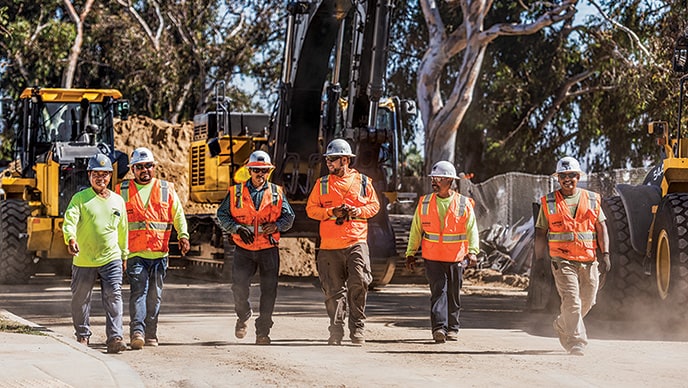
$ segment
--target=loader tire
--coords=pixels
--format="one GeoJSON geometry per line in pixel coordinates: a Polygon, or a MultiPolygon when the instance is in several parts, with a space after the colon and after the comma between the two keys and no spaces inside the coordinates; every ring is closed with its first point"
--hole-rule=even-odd
{"type": "Polygon", "coordinates": [[[607,274],[603,287],[598,291],[597,303],[592,314],[606,318],[621,318],[633,313],[633,306],[645,304],[652,294],[652,283],[649,277],[644,273],[643,262],[643,256],[634,250],[632,246],[627,216],[621,197],[617,196],[603,200],[602,208],[607,219],[606,224],[608,229],[610,253],[611,269],[607,274]]]}
{"type": "Polygon", "coordinates": [[[0,284],[23,284],[27,283],[31,276],[35,274],[37,267],[37,263],[27,251],[27,219],[30,214],[30,210],[28,206],[25,202],[13,200],[0,201],[0,284]]]}
{"type": "Polygon", "coordinates": [[[661,306],[674,317],[680,320],[688,318],[688,193],[673,193],[664,197],[658,208],[653,235],[653,245],[654,273],[659,296],[662,301],[661,306]]]}

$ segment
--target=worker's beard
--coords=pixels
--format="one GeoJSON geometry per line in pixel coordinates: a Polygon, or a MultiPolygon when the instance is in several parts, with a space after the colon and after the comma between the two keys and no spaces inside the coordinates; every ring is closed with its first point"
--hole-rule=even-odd
{"type": "Polygon", "coordinates": [[[334,167],[330,168],[330,174],[339,176],[343,176],[344,171],[344,167],[340,165],[339,167],[335,168],[334,167]]]}
{"type": "Polygon", "coordinates": [[[149,173],[143,173],[136,176],[135,177],[135,181],[140,185],[145,185],[151,182],[152,181],[153,175],[149,173]]]}
{"type": "Polygon", "coordinates": [[[438,193],[440,191],[440,187],[439,184],[433,183],[431,185],[433,192],[438,193]]]}

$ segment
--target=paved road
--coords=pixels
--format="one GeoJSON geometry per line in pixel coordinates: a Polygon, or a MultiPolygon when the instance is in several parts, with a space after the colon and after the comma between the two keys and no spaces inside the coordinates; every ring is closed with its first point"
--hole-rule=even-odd
{"type": "MultiPolygon", "coordinates": [[[[327,320],[320,291],[308,282],[283,283],[280,287],[272,336],[274,345],[267,347],[253,345],[254,335],[238,340],[234,338],[231,291],[228,285],[172,277],[168,280],[160,325],[161,347],[128,352],[114,356],[132,365],[147,386],[209,387],[232,386],[421,386],[433,385],[495,386],[685,386],[682,371],[688,358],[688,336],[685,332],[651,331],[652,326],[610,321],[591,321],[589,327],[591,342],[585,357],[568,356],[560,347],[551,330],[551,315],[525,312],[525,292],[467,287],[467,295],[463,297],[462,330],[459,342],[437,345],[431,340],[428,315],[429,293],[424,285],[392,285],[369,295],[368,343],[362,348],[346,343],[341,347],[327,347],[327,320]]],[[[1,307],[68,337],[73,331],[69,314],[69,285],[66,279],[47,278],[35,280],[29,285],[0,287],[1,307]]],[[[95,293],[93,315],[94,335],[91,347],[104,352],[104,323],[99,293],[95,293]]]]}

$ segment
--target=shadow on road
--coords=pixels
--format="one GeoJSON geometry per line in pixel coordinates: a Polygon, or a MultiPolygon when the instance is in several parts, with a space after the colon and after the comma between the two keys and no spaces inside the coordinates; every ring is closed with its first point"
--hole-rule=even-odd
{"type": "MultiPolygon", "coordinates": [[[[527,311],[525,292],[506,295],[484,295],[473,293],[461,297],[462,308],[461,321],[462,329],[483,329],[520,330],[536,336],[554,337],[551,323],[555,314],[527,311]]],[[[69,278],[52,277],[34,279],[27,285],[0,285],[0,307],[39,324],[51,327],[71,326],[69,278]]],[[[186,278],[172,275],[167,278],[161,314],[171,319],[170,315],[191,315],[200,321],[205,317],[230,316],[234,321],[231,285],[186,278]]],[[[391,326],[409,327],[429,330],[429,293],[426,285],[408,285],[398,284],[370,292],[366,311],[369,321],[391,326]]],[[[657,316],[646,316],[642,319],[618,320],[586,319],[589,338],[597,339],[688,341],[688,330],[684,321],[675,327],[670,327],[657,316]]],[[[277,316],[326,318],[322,292],[314,286],[313,279],[280,283],[275,311],[277,316]]],[[[273,345],[324,346],[323,341],[298,340],[276,341],[273,345]]],[[[92,316],[103,316],[98,287],[93,292],[92,316]]],[[[251,291],[252,302],[257,308],[259,291],[258,285],[254,284],[251,291]]],[[[129,287],[125,284],[124,297],[125,318],[128,312],[129,287]]],[[[205,346],[223,346],[226,342],[206,342],[205,346]]],[[[413,343],[427,343],[427,340],[409,339],[413,343]]],[[[168,346],[180,346],[184,344],[168,344],[168,346]]],[[[397,339],[392,342],[406,341],[397,339]]]]}

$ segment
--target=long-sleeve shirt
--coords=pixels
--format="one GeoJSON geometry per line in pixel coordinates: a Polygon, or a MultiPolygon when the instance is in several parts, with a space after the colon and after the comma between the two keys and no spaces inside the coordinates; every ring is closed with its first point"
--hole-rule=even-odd
{"type": "MultiPolygon", "coordinates": [[[[189,239],[188,227],[182,204],[175,190],[171,190],[171,194],[173,198],[172,215],[173,213],[173,224],[176,231],[178,239],[184,238],[189,239]]],[[[137,192],[141,199],[141,203],[147,206],[151,195],[153,184],[140,185],[133,180],[130,180],[131,184],[135,184],[137,192]]],[[[159,252],[147,250],[146,251],[132,252],[129,253],[128,257],[139,257],[147,259],[159,259],[168,255],[168,252],[159,252]]]]}
{"type": "MultiPolygon", "coordinates": [[[[406,256],[411,256],[415,254],[421,244],[423,232],[420,213],[417,208],[414,214],[411,226],[406,252],[406,256]]],[[[467,236],[469,244],[469,253],[479,254],[479,234],[474,213],[472,211],[468,218],[466,226],[467,236]]],[[[452,199],[452,197],[442,198],[436,195],[436,201],[440,218],[441,229],[444,229],[444,220],[452,199]]]]}
{"type": "MultiPolygon", "coordinates": [[[[223,230],[231,234],[236,234],[240,224],[235,220],[231,214],[230,204],[233,191],[230,191],[220,205],[217,211],[217,217],[220,225],[223,230]]],[[[287,198],[283,196],[281,211],[280,216],[275,223],[279,232],[285,232],[291,228],[295,217],[295,213],[288,202],[287,198]]],[[[260,189],[256,189],[251,180],[247,180],[246,185],[248,189],[253,203],[256,210],[260,205],[265,191],[270,183],[266,182],[260,189]]]]}
{"type": "Polygon", "coordinates": [[[74,194],[64,214],[63,231],[65,244],[68,244],[71,239],[75,239],[79,247],[79,253],[73,257],[73,265],[80,267],[99,267],[117,259],[125,260],[128,253],[128,224],[125,203],[122,197],[111,191],[108,198],[99,197],[91,187],[74,194]]]}
{"type": "Polygon", "coordinates": [[[320,249],[331,250],[348,248],[354,244],[367,241],[368,230],[367,219],[371,218],[376,215],[380,208],[380,204],[371,180],[367,177],[366,189],[362,191],[363,175],[354,169],[349,169],[347,173],[341,177],[333,174],[327,175],[327,194],[322,193],[323,188],[322,183],[323,177],[318,179],[309,196],[306,207],[307,214],[310,218],[320,221],[320,249]],[[339,224],[336,223],[333,210],[343,204],[360,209],[361,213],[356,217],[339,224]]]}

